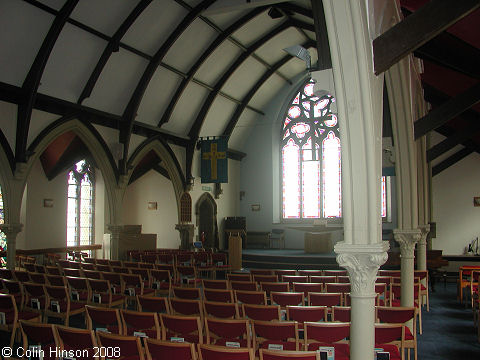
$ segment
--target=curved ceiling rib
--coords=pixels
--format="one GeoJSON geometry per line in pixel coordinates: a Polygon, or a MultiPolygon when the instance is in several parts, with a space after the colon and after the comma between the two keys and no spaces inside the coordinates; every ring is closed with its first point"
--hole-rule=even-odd
{"type": "Polygon", "coordinates": [[[159,128],[163,124],[168,122],[178,101],[189,83],[193,78],[195,74],[208,57],[230,36],[241,27],[264,11],[265,9],[259,6],[238,20],[219,35],[202,54],[188,72],[186,77],[182,80],[158,124],[159,128]]]}
{"type": "Polygon", "coordinates": [[[77,103],[81,104],[85,99],[89,97],[103,69],[112,53],[118,51],[121,40],[130,27],[153,0],[141,0],[124,21],[115,33],[110,39],[87,82],[79,98],[77,103]]]}
{"type": "Polygon", "coordinates": [[[128,155],[128,149],[134,121],[142,98],[149,83],[160,63],[176,40],[198,16],[202,11],[216,0],[204,0],[190,12],[170,35],[153,57],[144,72],[133,94],[132,95],[122,116],[126,123],[120,131],[120,140],[124,145],[124,150],[121,169],[124,174],[126,170],[126,162],[128,155]]]}
{"type": "Polygon", "coordinates": [[[230,77],[245,60],[256,50],[278,34],[293,25],[290,22],[286,21],[259,39],[254,43],[248,47],[247,51],[240,55],[237,59],[216,83],[212,92],[207,97],[188,134],[193,144],[195,144],[198,139],[201,128],[208,112],[219,91],[230,77]]]}
{"type": "MultiPolygon", "coordinates": [[[[291,55],[287,55],[278,61],[269,69],[262,75],[255,84],[245,96],[242,100],[242,103],[238,105],[233,115],[222,134],[224,136],[230,137],[237,123],[239,118],[245,109],[247,105],[252,98],[258,90],[268,79],[274,72],[286,63],[292,58],[291,55]]],[[[312,39],[302,44],[303,47],[306,48],[314,47],[315,43],[312,39]]]]}
{"type": "Polygon", "coordinates": [[[18,107],[17,118],[17,129],[16,136],[15,157],[17,162],[27,162],[27,156],[26,148],[30,121],[36,96],[45,67],[52,50],[67,20],[77,4],[79,0],[68,0],[58,13],[49,30],[22,85],[23,98],[18,107]]]}

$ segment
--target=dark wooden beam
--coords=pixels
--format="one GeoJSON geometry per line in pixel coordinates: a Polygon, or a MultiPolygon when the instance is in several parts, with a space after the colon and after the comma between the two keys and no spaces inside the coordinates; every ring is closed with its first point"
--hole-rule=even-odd
{"type": "Polygon", "coordinates": [[[378,37],[373,42],[374,62],[375,74],[378,75],[387,70],[401,59],[413,51],[445,30],[453,24],[475,10],[480,7],[480,2],[477,0],[464,0],[460,1],[442,0],[432,0],[399,23],[394,26],[378,37]]]}
{"type": "Polygon", "coordinates": [[[319,68],[326,69],[332,67],[328,37],[327,28],[325,18],[324,10],[322,1],[315,0],[311,0],[313,17],[314,21],[316,38],[316,45],[318,57],[318,64],[319,68]]]}
{"type": "Polygon", "coordinates": [[[454,134],[447,137],[446,139],[427,150],[427,163],[432,161],[453,148],[457,145],[463,143],[480,132],[480,116],[477,124],[468,127],[460,131],[455,132],[454,134]]]}
{"type": "Polygon", "coordinates": [[[9,143],[2,130],[1,128],[0,131],[0,146],[2,147],[5,154],[9,162],[12,173],[14,172],[15,168],[15,160],[14,155],[9,143]]]}
{"type": "Polygon", "coordinates": [[[54,46],[67,20],[77,4],[79,0],[68,0],[59,11],[48,32],[22,85],[22,99],[18,106],[15,154],[16,162],[27,162],[27,157],[26,152],[29,127],[35,99],[40,82],[42,76],[49,57],[54,46]]]}
{"type": "Polygon", "coordinates": [[[178,38],[190,25],[199,15],[206,8],[216,0],[204,0],[191,11],[173,31],[161,46],[147,66],[132,95],[128,103],[122,116],[125,121],[124,124],[120,130],[120,142],[124,144],[123,158],[120,163],[120,171],[122,174],[126,173],[126,164],[128,159],[129,145],[133,127],[133,123],[137,115],[138,108],[148,85],[159,65],[168,51],[178,38]]]}
{"type": "MultiPolygon", "coordinates": [[[[286,55],[272,66],[272,69],[267,70],[262,76],[254,85],[244,97],[241,104],[237,105],[237,107],[233,115],[222,134],[224,136],[230,137],[241,115],[245,109],[247,105],[261,86],[273,75],[274,71],[282,66],[286,63],[292,58],[291,55],[286,55]]],[[[305,48],[309,48],[315,46],[315,41],[308,41],[301,45],[305,48]]]]}
{"type": "Polygon", "coordinates": [[[426,115],[414,123],[415,140],[419,138],[427,133],[459,115],[480,101],[480,83],[478,83],[462,93],[451,99],[442,105],[433,109],[426,115]]]}
{"type": "Polygon", "coordinates": [[[170,180],[170,176],[167,170],[163,167],[158,164],[156,164],[152,166],[152,169],[169,180],[170,180]]]}
{"type": "Polygon", "coordinates": [[[228,148],[230,149],[227,149],[227,158],[230,159],[238,161],[240,161],[247,156],[247,154],[233,149],[228,148]]]}
{"type": "Polygon", "coordinates": [[[468,148],[466,148],[459,151],[451,156],[445,160],[434,166],[433,165],[432,172],[432,176],[436,176],[437,175],[448,168],[464,158],[469,155],[473,152],[473,150],[468,148]]]}
{"type": "Polygon", "coordinates": [[[191,67],[188,72],[186,77],[184,77],[163,114],[157,126],[162,126],[163,124],[168,122],[178,101],[182,95],[185,89],[193,78],[195,74],[208,57],[229,37],[248,22],[263,12],[265,8],[259,7],[251,11],[231,25],[226,29],[220,33],[217,37],[202,54],[191,67]]]}
{"type": "Polygon", "coordinates": [[[112,53],[119,50],[120,42],[124,35],[135,21],[153,0],[141,0],[116,31],[109,41],[96,65],[85,86],[77,102],[81,104],[85,99],[89,97],[103,69],[112,53]]]}

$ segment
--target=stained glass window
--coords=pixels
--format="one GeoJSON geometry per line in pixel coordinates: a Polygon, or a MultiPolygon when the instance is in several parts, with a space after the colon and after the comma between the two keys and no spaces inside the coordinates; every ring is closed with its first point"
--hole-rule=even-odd
{"type": "Polygon", "coordinates": [[[67,197],[67,246],[89,245],[93,243],[93,227],[94,203],[93,169],[84,159],[75,164],[71,171],[69,171],[67,180],[68,184],[67,197]]]}
{"type": "MultiPolygon", "coordinates": [[[[1,186],[0,189],[0,224],[4,224],[4,219],[5,219],[4,215],[4,211],[3,196],[1,186]]],[[[0,232],[0,251],[6,251],[7,249],[7,243],[5,234],[1,231],[0,232]]],[[[0,257],[0,266],[2,267],[6,267],[6,257],[0,257]]]]}
{"type": "Polygon", "coordinates": [[[282,125],[281,142],[282,176],[282,193],[283,219],[296,219],[335,218],[341,217],[341,146],[337,116],[330,109],[336,98],[329,94],[317,96],[313,93],[314,84],[313,80],[308,80],[295,95],[288,108],[282,125]]]}

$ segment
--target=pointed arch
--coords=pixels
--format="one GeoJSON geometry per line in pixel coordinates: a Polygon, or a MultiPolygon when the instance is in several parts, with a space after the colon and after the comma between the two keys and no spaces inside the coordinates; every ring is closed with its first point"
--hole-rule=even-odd
{"type": "MultiPolygon", "coordinates": [[[[12,176],[11,160],[8,150],[4,148],[6,144],[7,145],[11,155],[11,151],[8,141],[5,145],[1,140],[0,142],[1,143],[0,150],[0,186],[2,190],[4,211],[4,217],[5,223],[9,223],[9,198],[8,194],[10,193],[9,189],[10,185],[9,183],[12,176]]],[[[0,129],[0,138],[4,137],[2,132],[0,129]]]]}
{"type": "Polygon", "coordinates": [[[142,142],[133,153],[128,161],[127,166],[128,171],[126,181],[127,184],[135,168],[145,155],[152,151],[156,153],[163,162],[163,164],[168,173],[173,185],[177,206],[177,213],[179,223],[180,221],[180,198],[184,191],[186,185],[185,178],[179,163],[175,155],[169,145],[159,136],[155,136],[142,142]]]}

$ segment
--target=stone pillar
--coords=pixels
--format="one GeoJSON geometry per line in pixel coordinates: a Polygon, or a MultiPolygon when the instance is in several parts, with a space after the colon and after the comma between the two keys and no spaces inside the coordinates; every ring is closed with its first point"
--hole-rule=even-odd
{"type": "Polygon", "coordinates": [[[108,224],[107,227],[108,231],[111,233],[110,244],[110,259],[115,260],[119,259],[119,249],[120,235],[123,230],[123,225],[112,224],[108,224]]]}
{"type": "Polygon", "coordinates": [[[176,224],[175,229],[179,231],[180,232],[180,236],[181,242],[180,248],[185,250],[189,249],[191,244],[193,244],[194,230],[194,225],[192,224],[176,224]]]}
{"type": "MultiPolygon", "coordinates": [[[[421,236],[421,229],[415,229],[405,230],[395,229],[394,234],[395,240],[400,244],[401,254],[401,306],[410,307],[414,306],[414,257],[415,246],[421,236]]],[[[410,320],[407,324],[412,331],[413,325],[410,320]]]]}
{"type": "Polygon", "coordinates": [[[419,225],[419,228],[421,232],[421,234],[417,247],[417,269],[420,270],[427,270],[427,237],[430,231],[430,226],[429,224],[425,224],[423,225],[419,225]]]}
{"type": "Polygon", "coordinates": [[[373,359],[375,339],[374,334],[375,312],[375,280],[379,267],[386,262],[387,258],[388,242],[384,242],[370,246],[358,245],[360,246],[350,245],[349,247],[341,250],[336,248],[337,252],[343,251],[337,257],[337,261],[340,266],[347,269],[350,277],[351,287],[351,318],[350,339],[351,359],[356,360],[373,359]]]}
{"type": "Polygon", "coordinates": [[[18,223],[14,224],[0,224],[0,230],[6,235],[7,245],[7,267],[12,270],[15,269],[16,259],[16,238],[19,232],[21,232],[23,228],[23,224],[18,223]]]}

